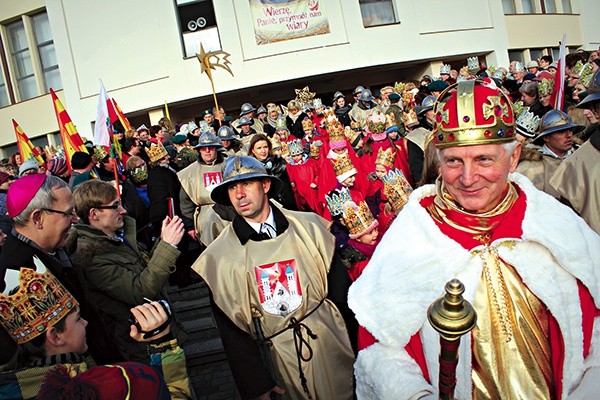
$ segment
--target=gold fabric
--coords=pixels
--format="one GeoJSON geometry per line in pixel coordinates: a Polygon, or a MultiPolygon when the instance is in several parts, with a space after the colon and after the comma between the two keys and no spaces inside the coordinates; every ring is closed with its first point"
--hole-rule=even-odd
{"type": "MultiPolygon", "coordinates": [[[[312,359],[308,362],[302,362],[302,369],[307,379],[308,388],[313,399],[351,399],[353,395],[353,365],[354,359],[343,319],[339,311],[331,301],[326,298],[328,292],[327,277],[334,250],[334,237],[327,231],[328,223],[314,214],[293,212],[281,209],[289,223],[288,230],[275,238],[257,242],[249,241],[242,246],[231,226],[227,227],[193,265],[194,270],[202,276],[210,287],[216,303],[239,328],[256,338],[252,318],[252,308],[262,312],[261,325],[266,338],[287,327],[292,318],[303,322],[318,338],[313,340],[306,333],[302,334],[314,352],[312,359]],[[298,271],[298,277],[303,300],[292,312],[285,316],[271,314],[264,309],[260,301],[259,283],[255,274],[254,267],[294,258],[298,271]],[[317,305],[324,299],[323,304],[317,305]]],[[[307,398],[300,381],[293,332],[290,328],[272,339],[271,355],[278,375],[278,383],[285,388],[286,394],[281,398],[302,399],[307,398]]]]}
{"type": "Polygon", "coordinates": [[[475,297],[474,305],[478,319],[472,334],[472,365],[473,399],[551,399],[554,393],[548,323],[544,304],[524,285],[514,268],[502,260],[494,247],[487,246],[475,252],[482,258],[484,266],[480,284],[475,297]]]}
{"type": "Polygon", "coordinates": [[[473,305],[477,313],[477,323],[472,333],[472,369],[473,399],[550,399],[554,393],[548,323],[545,306],[522,282],[516,270],[500,258],[496,246],[511,246],[515,241],[504,241],[496,245],[490,243],[493,230],[502,219],[498,219],[511,208],[518,197],[518,193],[512,183],[507,183],[506,194],[501,202],[490,212],[478,214],[464,212],[445,189],[442,181],[438,178],[436,198],[428,210],[434,219],[471,235],[483,245],[473,250],[473,254],[481,257],[483,265],[482,277],[478,287],[473,305]],[[454,221],[458,214],[460,221],[454,221]]]}

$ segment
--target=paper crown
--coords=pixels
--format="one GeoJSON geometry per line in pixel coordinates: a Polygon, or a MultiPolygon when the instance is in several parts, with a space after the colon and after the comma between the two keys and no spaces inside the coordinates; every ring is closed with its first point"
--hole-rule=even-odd
{"type": "Polygon", "coordinates": [[[357,173],[357,171],[348,156],[340,156],[332,160],[332,164],[337,178],[340,183],[344,182],[344,181],[357,173]]]}
{"type": "Polygon", "coordinates": [[[102,161],[103,159],[109,155],[105,149],[101,146],[94,146],[94,154],[96,158],[98,161],[102,161]]]}
{"type": "Polygon", "coordinates": [[[319,98],[314,98],[312,104],[315,109],[323,106],[322,100],[319,98]]]}
{"type": "Polygon", "coordinates": [[[406,87],[406,85],[402,82],[395,82],[394,87],[394,91],[399,94],[402,94],[404,91],[406,87]]]}
{"type": "Polygon", "coordinates": [[[579,77],[580,79],[585,75],[593,75],[593,69],[591,63],[586,63],[584,64],[580,59],[573,67],[570,74],[568,75],[579,77]]]}
{"type": "Polygon", "coordinates": [[[329,134],[330,146],[333,149],[341,149],[346,147],[346,143],[345,130],[342,124],[336,119],[334,120],[328,120],[326,125],[326,129],[329,134]]]}
{"type": "Polygon", "coordinates": [[[450,147],[511,142],[515,138],[513,109],[509,98],[500,90],[496,86],[493,80],[486,78],[482,80],[473,80],[461,81],[449,87],[441,93],[435,106],[434,140],[436,147],[440,149],[450,147]]]}
{"type": "Polygon", "coordinates": [[[392,113],[389,114],[385,114],[386,121],[386,125],[385,126],[386,130],[393,126],[397,126],[395,115],[392,113]]]}
{"type": "Polygon", "coordinates": [[[345,203],[353,201],[347,188],[343,188],[339,190],[335,189],[325,196],[326,202],[332,216],[335,217],[341,217],[343,214],[343,207],[345,203]]]}
{"type": "Polygon", "coordinates": [[[516,122],[516,131],[526,137],[531,138],[535,137],[541,122],[541,118],[529,111],[528,107],[522,109],[518,115],[516,122]]]}
{"type": "Polygon", "coordinates": [[[278,135],[274,135],[274,136],[270,138],[271,144],[273,149],[282,148],[282,143],[278,135]]]}
{"type": "Polygon", "coordinates": [[[310,145],[310,157],[319,159],[318,158],[320,157],[320,153],[322,145],[323,145],[322,141],[318,140],[313,142],[310,145]]]}
{"type": "Polygon", "coordinates": [[[469,72],[473,74],[477,73],[481,68],[480,66],[478,57],[474,56],[475,57],[471,57],[467,58],[467,66],[468,72],[469,72]]]}
{"type": "Polygon", "coordinates": [[[299,155],[303,153],[303,146],[301,141],[297,139],[288,142],[288,146],[289,154],[292,156],[299,155]]]}
{"type": "Polygon", "coordinates": [[[538,90],[539,96],[547,96],[552,94],[554,86],[554,80],[550,79],[543,79],[539,82],[538,86],[538,90]]]}
{"type": "Polygon", "coordinates": [[[289,130],[286,123],[286,118],[284,117],[279,117],[276,121],[275,129],[278,130],[279,130],[281,129],[290,131],[289,130]]]}
{"type": "Polygon", "coordinates": [[[365,121],[359,118],[357,120],[353,121],[351,121],[350,126],[352,130],[358,131],[362,131],[365,124],[365,121]]]}
{"type": "Polygon", "coordinates": [[[359,141],[363,136],[360,130],[361,129],[356,130],[349,127],[346,127],[344,131],[346,138],[351,145],[353,147],[357,146],[359,141]]]}
{"type": "Polygon", "coordinates": [[[404,175],[402,171],[398,169],[394,169],[389,171],[383,178],[382,180],[384,184],[383,192],[395,212],[399,212],[407,202],[409,197],[413,190],[404,175]]]}
{"type": "Polygon", "coordinates": [[[394,164],[396,153],[390,148],[384,150],[381,146],[378,151],[375,163],[377,166],[377,164],[382,165],[390,169],[394,168],[394,164]]]}
{"type": "Polygon", "coordinates": [[[315,126],[311,119],[308,118],[304,118],[302,121],[302,129],[305,130],[312,130],[314,127],[315,126]]]}
{"type": "Polygon", "coordinates": [[[32,269],[23,267],[19,274],[19,286],[17,291],[11,295],[0,294],[0,323],[3,327],[18,344],[23,344],[42,334],[50,327],[57,323],[75,307],[79,304],[50,271],[39,273],[32,269]]]}
{"type": "Polygon", "coordinates": [[[356,239],[368,233],[378,226],[378,222],[374,217],[367,205],[366,202],[362,201],[357,205],[353,200],[347,202],[342,205],[343,215],[342,217],[349,231],[349,238],[356,239]]]}
{"type": "Polygon", "coordinates": [[[419,124],[418,118],[414,109],[410,109],[408,112],[404,112],[402,116],[402,121],[405,127],[411,127],[415,126],[419,124]]]}
{"type": "Polygon", "coordinates": [[[386,126],[386,118],[384,114],[378,111],[373,111],[367,118],[366,124],[367,132],[372,135],[381,133],[385,132],[386,126]]]}
{"type": "Polygon", "coordinates": [[[523,63],[516,61],[513,68],[513,72],[525,72],[525,69],[523,63]]]}
{"type": "Polygon", "coordinates": [[[162,159],[167,156],[168,156],[168,154],[161,142],[156,142],[158,143],[151,143],[150,146],[145,148],[145,150],[149,158],[150,162],[156,162],[162,159]]]}
{"type": "Polygon", "coordinates": [[[440,75],[444,74],[449,75],[450,75],[451,67],[451,65],[447,64],[442,64],[440,68],[440,75]]]}
{"type": "Polygon", "coordinates": [[[285,158],[289,157],[289,150],[288,143],[284,141],[279,142],[281,143],[282,153],[282,157],[285,158]]]}
{"type": "Polygon", "coordinates": [[[592,66],[591,63],[585,63],[584,67],[580,73],[580,80],[579,82],[583,84],[586,88],[586,89],[590,87],[591,81],[594,74],[594,71],[592,66]]]}
{"type": "Polygon", "coordinates": [[[146,165],[145,164],[128,171],[128,173],[133,181],[137,183],[141,183],[146,181],[148,177],[148,170],[146,165]]]}

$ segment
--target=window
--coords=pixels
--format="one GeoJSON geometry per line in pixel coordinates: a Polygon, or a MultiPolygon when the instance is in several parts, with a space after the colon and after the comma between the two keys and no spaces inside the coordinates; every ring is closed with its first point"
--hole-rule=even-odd
{"type": "Polygon", "coordinates": [[[523,0],[522,3],[523,13],[526,14],[531,14],[535,13],[535,9],[534,7],[533,0],[523,0]]]}
{"type": "Polygon", "coordinates": [[[543,0],[544,7],[545,11],[545,13],[556,13],[556,6],[554,2],[554,0],[543,0]]]}
{"type": "Polygon", "coordinates": [[[180,29],[182,34],[182,41],[185,57],[194,57],[196,53],[200,53],[200,45],[201,43],[205,51],[212,51],[221,50],[221,45],[212,0],[176,0],[176,4],[179,18],[180,29]]]}
{"type": "Polygon", "coordinates": [[[22,20],[20,20],[7,26],[9,32],[11,55],[15,68],[15,74],[20,100],[25,100],[34,97],[38,95],[32,61],[29,46],[27,39],[24,25],[22,20]]]}
{"type": "Polygon", "coordinates": [[[530,49],[530,59],[536,61],[540,59],[542,57],[543,53],[543,49],[530,49]]]}
{"type": "Polygon", "coordinates": [[[396,16],[392,0],[359,0],[363,23],[363,27],[369,27],[397,23],[399,22],[396,16]]]}
{"type": "Polygon", "coordinates": [[[509,61],[518,61],[522,63],[524,61],[523,57],[523,53],[522,50],[510,50],[512,51],[508,51],[509,59],[509,61]]]}
{"type": "Polygon", "coordinates": [[[572,12],[571,0],[562,0],[562,3],[563,13],[567,14],[571,14],[572,12]]]}
{"type": "Polygon", "coordinates": [[[8,99],[8,94],[4,77],[1,71],[0,72],[0,107],[4,107],[10,104],[9,97],[8,99]]]}
{"type": "Polygon", "coordinates": [[[47,13],[43,12],[32,17],[37,47],[39,54],[46,92],[51,88],[55,90],[62,89],[62,84],[54,44],[47,13]]]}
{"type": "Polygon", "coordinates": [[[502,0],[502,2],[503,10],[504,14],[515,14],[516,12],[515,4],[514,0],[502,0]]]}

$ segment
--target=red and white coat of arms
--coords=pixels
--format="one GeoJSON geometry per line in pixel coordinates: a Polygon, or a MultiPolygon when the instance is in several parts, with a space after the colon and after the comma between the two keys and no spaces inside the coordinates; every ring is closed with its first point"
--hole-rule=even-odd
{"type": "Polygon", "coordinates": [[[204,185],[205,187],[208,192],[212,192],[213,188],[218,185],[223,181],[222,174],[219,170],[215,172],[204,172],[203,175],[203,179],[204,185]]]}
{"type": "Polygon", "coordinates": [[[302,291],[299,280],[298,270],[295,259],[291,259],[263,265],[255,267],[255,275],[261,304],[263,309],[268,313],[273,315],[286,316],[298,308],[302,302],[302,291]]]}

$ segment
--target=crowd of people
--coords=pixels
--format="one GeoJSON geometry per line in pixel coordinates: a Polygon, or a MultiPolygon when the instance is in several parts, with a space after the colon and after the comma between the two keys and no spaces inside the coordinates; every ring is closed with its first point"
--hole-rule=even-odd
{"type": "Polygon", "coordinates": [[[594,398],[600,374],[600,295],[600,129],[600,59],[597,51],[571,53],[566,57],[564,102],[554,102],[557,66],[549,56],[524,64],[515,60],[506,68],[484,67],[475,56],[458,71],[443,63],[439,77],[387,85],[375,93],[359,85],[350,95],[337,91],[327,105],[306,87],[285,105],[243,103],[235,121],[221,109],[205,109],[200,119],[172,124],[166,117],[153,126],[127,130],[115,127],[115,144],[109,150],[89,143],[88,152],[76,152],[67,163],[63,152],[47,147],[44,165],[16,154],[0,165],[1,250],[0,255],[0,345],[0,392],[8,398],[54,398],[65,387],[62,398],[183,398],[206,395],[201,387],[191,389],[185,366],[185,332],[170,311],[165,284],[184,286],[203,280],[209,286],[212,311],[241,398],[290,398],[371,399],[438,398],[440,337],[428,323],[427,310],[451,278],[460,279],[477,314],[476,328],[461,340],[456,376],[456,398],[594,398]],[[119,383],[107,389],[108,379],[119,383]]]}

